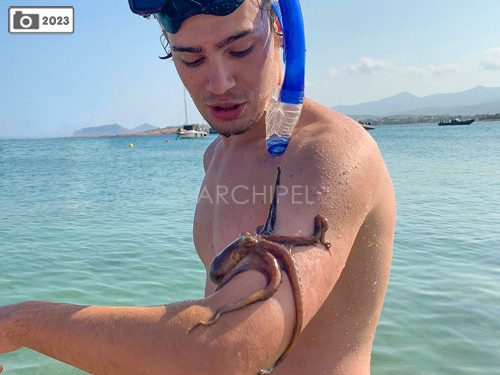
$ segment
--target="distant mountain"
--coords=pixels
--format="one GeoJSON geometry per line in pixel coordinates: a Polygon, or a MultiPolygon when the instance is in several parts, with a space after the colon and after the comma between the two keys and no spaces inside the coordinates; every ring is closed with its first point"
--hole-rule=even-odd
{"type": "Polygon", "coordinates": [[[500,100],[492,102],[476,104],[474,105],[452,106],[452,107],[445,106],[441,107],[435,107],[421,108],[407,112],[404,114],[421,115],[469,115],[484,114],[488,113],[493,114],[500,113],[500,100]]]}
{"type": "Polygon", "coordinates": [[[73,135],[76,136],[88,136],[107,135],[125,133],[130,132],[130,129],[125,128],[117,124],[111,124],[107,125],[93,127],[88,127],[77,130],[73,135]]]}
{"type": "Polygon", "coordinates": [[[74,132],[73,136],[93,136],[112,135],[128,133],[135,133],[151,131],[160,128],[150,125],[149,122],[131,129],[126,128],[117,124],[112,124],[100,126],[92,127],[88,127],[80,129],[74,132]]]}
{"type": "Polygon", "coordinates": [[[131,129],[132,132],[143,132],[155,129],[158,129],[158,127],[152,126],[152,125],[148,123],[144,123],[144,124],[131,129]]]}
{"type": "Polygon", "coordinates": [[[331,108],[337,111],[353,117],[359,119],[378,116],[389,116],[410,114],[431,115],[453,115],[457,114],[470,115],[482,113],[496,113],[500,112],[500,88],[478,86],[472,89],[456,93],[438,94],[421,97],[416,96],[408,92],[404,92],[381,100],[363,103],[355,105],[342,105],[331,108]]]}

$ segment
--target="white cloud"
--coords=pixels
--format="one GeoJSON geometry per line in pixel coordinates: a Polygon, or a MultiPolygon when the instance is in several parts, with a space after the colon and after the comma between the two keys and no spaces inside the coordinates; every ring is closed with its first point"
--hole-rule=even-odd
{"type": "Polygon", "coordinates": [[[329,78],[330,77],[334,77],[338,75],[338,70],[334,67],[332,66],[327,69],[328,73],[329,78]]]}
{"type": "Polygon", "coordinates": [[[390,61],[386,60],[376,60],[366,57],[362,57],[359,63],[351,65],[346,68],[349,72],[361,72],[367,74],[376,71],[390,70],[393,69],[393,65],[390,61]]]}
{"type": "Polygon", "coordinates": [[[404,74],[413,75],[422,77],[432,75],[444,75],[458,73],[460,69],[458,64],[445,64],[440,66],[433,65],[429,65],[425,67],[421,68],[415,67],[400,67],[396,69],[404,74]]]}
{"type": "Polygon", "coordinates": [[[480,63],[481,68],[485,70],[500,70],[500,47],[493,47],[484,52],[480,63]]]}
{"type": "Polygon", "coordinates": [[[445,64],[440,66],[430,65],[427,67],[427,71],[429,74],[436,75],[443,75],[459,73],[460,69],[459,65],[457,64],[445,64]]]}
{"type": "Polygon", "coordinates": [[[413,75],[423,77],[423,76],[438,75],[444,75],[458,73],[460,69],[458,64],[430,65],[424,67],[406,66],[397,66],[388,60],[376,60],[366,57],[362,57],[359,63],[345,67],[344,69],[352,73],[362,73],[369,74],[382,71],[405,75],[413,75]]]}

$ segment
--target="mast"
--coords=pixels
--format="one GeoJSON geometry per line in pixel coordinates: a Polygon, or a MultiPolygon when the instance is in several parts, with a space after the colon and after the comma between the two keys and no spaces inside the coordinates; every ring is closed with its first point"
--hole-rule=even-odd
{"type": "Polygon", "coordinates": [[[189,124],[188,123],[187,107],[186,100],[186,90],[184,87],[184,101],[185,117],[185,125],[189,124]]]}

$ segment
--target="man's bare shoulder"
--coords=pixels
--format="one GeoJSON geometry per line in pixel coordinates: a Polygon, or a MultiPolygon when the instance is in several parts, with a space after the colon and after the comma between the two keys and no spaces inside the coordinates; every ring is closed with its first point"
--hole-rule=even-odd
{"type": "Polygon", "coordinates": [[[298,148],[307,148],[307,151],[317,151],[325,152],[329,151],[335,154],[341,154],[348,158],[353,156],[349,150],[355,149],[359,151],[368,151],[367,147],[370,148],[376,147],[374,140],[362,126],[356,121],[349,117],[325,107],[317,103],[306,99],[303,110],[302,125],[298,130],[296,139],[298,148]]]}
{"type": "Polygon", "coordinates": [[[220,136],[218,136],[207,148],[204,153],[203,158],[203,163],[205,172],[207,171],[213,158],[214,153],[216,148],[218,144],[222,141],[220,136]]]}
{"type": "Polygon", "coordinates": [[[384,162],[376,143],[366,130],[354,120],[311,101],[305,101],[302,122],[293,137],[284,159],[281,164],[283,171],[283,182],[289,186],[305,186],[304,191],[307,187],[308,198],[314,204],[295,205],[292,201],[288,208],[290,217],[307,216],[311,217],[320,212],[331,222],[342,223],[349,226],[354,237],[367,214],[382,201],[388,199],[393,200],[392,184],[384,162]]]}
{"type": "Polygon", "coordinates": [[[307,164],[307,168],[301,168],[305,177],[309,179],[321,179],[350,175],[354,177],[369,176],[373,177],[385,167],[379,150],[375,141],[367,131],[353,119],[311,101],[307,100],[304,104],[302,123],[292,139],[285,162],[291,166],[303,166],[307,164]],[[355,174],[358,169],[363,173],[355,174]]]}

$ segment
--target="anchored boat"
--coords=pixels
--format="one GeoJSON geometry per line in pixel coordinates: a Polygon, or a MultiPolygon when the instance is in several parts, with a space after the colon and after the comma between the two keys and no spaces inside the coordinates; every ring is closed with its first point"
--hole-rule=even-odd
{"type": "Polygon", "coordinates": [[[375,125],[374,127],[371,123],[372,122],[368,122],[360,121],[358,119],[358,123],[363,126],[364,129],[369,130],[375,129],[375,125]]]}
{"type": "Polygon", "coordinates": [[[185,123],[182,127],[177,130],[177,139],[184,139],[201,138],[207,136],[207,132],[202,125],[198,124],[188,124],[187,108],[186,99],[186,91],[184,88],[184,96],[185,118],[185,123]]]}
{"type": "Polygon", "coordinates": [[[457,118],[449,121],[448,122],[441,120],[438,125],[440,126],[455,125],[468,125],[472,124],[475,120],[476,119],[465,120],[461,120],[458,118],[457,118]]]}
{"type": "Polygon", "coordinates": [[[182,139],[198,138],[205,137],[207,136],[207,132],[203,130],[202,125],[198,124],[186,124],[182,126],[184,127],[178,129],[177,134],[177,138],[182,139]]]}

